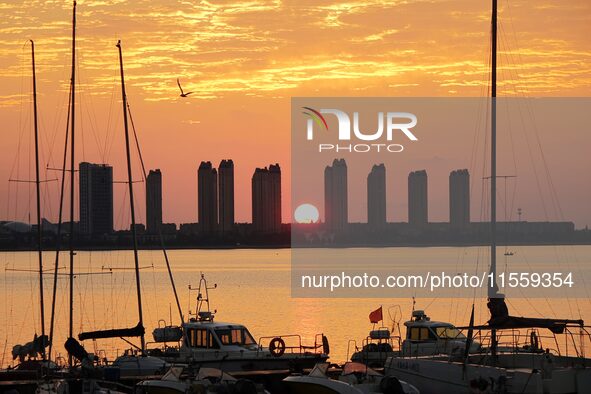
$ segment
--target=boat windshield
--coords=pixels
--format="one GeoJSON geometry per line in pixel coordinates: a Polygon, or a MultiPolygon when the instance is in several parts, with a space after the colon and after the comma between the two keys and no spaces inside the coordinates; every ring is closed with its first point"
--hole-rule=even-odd
{"type": "Polygon", "coordinates": [[[215,331],[221,343],[226,346],[244,346],[257,345],[253,337],[245,327],[240,328],[224,328],[216,329],[215,331]]]}
{"type": "Polygon", "coordinates": [[[464,339],[465,337],[458,329],[452,326],[441,326],[439,327],[435,327],[435,330],[438,337],[444,339],[464,339]]]}
{"type": "Polygon", "coordinates": [[[362,374],[370,376],[380,376],[382,375],[367,366],[367,365],[355,362],[347,362],[344,366],[342,371],[342,375],[344,376],[352,374],[362,374]]]}
{"type": "Polygon", "coordinates": [[[321,362],[316,364],[309,374],[312,377],[327,378],[327,372],[329,367],[329,363],[323,362],[321,362]]]}

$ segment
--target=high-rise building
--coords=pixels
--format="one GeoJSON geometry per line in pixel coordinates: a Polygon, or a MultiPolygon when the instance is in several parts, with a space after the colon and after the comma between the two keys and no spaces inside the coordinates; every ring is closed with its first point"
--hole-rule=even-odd
{"type": "Polygon", "coordinates": [[[218,220],[217,172],[215,168],[213,168],[211,162],[204,162],[202,161],[198,170],[198,217],[199,227],[203,235],[204,234],[212,234],[217,230],[218,220]]]}
{"type": "Polygon", "coordinates": [[[426,170],[417,171],[411,172],[408,177],[408,218],[409,224],[416,226],[424,225],[428,223],[428,182],[426,170]]]}
{"type": "Polygon", "coordinates": [[[160,169],[150,170],[147,176],[146,181],[146,229],[148,233],[155,234],[160,232],[162,224],[162,175],[160,169]]]}
{"type": "Polygon", "coordinates": [[[372,227],[383,227],[386,223],[386,170],[383,163],[378,165],[373,166],[367,178],[367,204],[368,224],[372,227]]]}
{"type": "Polygon", "coordinates": [[[348,197],[347,174],[347,166],[344,159],[335,159],[332,165],[325,168],[324,176],[325,196],[325,203],[324,207],[325,221],[327,227],[334,231],[342,231],[348,226],[348,197]]]}
{"type": "Polygon", "coordinates": [[[264,168],[256,168],[252,178],[252,222],[254,231],[261,233],[279,233],[281,230],[281,172],[279,164],[275,164],[264,168]]]}
{"type": "Polygon", "coordinates": [[[79,168],[80,232],[85,235],[93,237],[99,236],[113,232],[113,171],[112,167],[105,164],[94,164],[86,162],[80,162],[79,168]]]}
{"type": "Polygon", "coordinates": [[[449,197],[450,223],[456,227],[464,227],[470,223],[470,186],[469,173],[467,169],[459,169],[451,172],[449,176],[449,197]]]}
{"type": "Polygon", "coordinates": [[[218,170],[219,198],[219,227],[221,232],[224,233],[232,230],[235,221],[234,216],[234,165],[232,160],[221,160],[218,170]]]}

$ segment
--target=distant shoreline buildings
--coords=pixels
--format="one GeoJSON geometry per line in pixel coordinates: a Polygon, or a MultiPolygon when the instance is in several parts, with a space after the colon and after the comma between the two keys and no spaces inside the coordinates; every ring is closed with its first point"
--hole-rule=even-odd
{"type": "MultiPolygon", "coordinates": [[[[229,236],[235,233],[281,234],[285,229],[282,222],[281,169],[278,163],[254,170],[252,178],[252,224],[236,224],[235,219],[235,209],[234,162],[230,159],[223,159],[216,170],[210,161],[202,161],[197,170],[197,198],[196,205],[197,223],[181,223],[179,229],[175,223],[163,223],[163,175],[160,169],[150,170],[145,179],[145,194],[146,224],[136,223],[136,229],[139,234],[147,236],[165,235],[169,237],[178,232],[190,236],[218,237],[229,236]],[[249,225],[248,231],[243,227],[249,225]]],[[[79,165],[79,222],[74,225],[77,236],[87,240],[96,240],[108,238],[114,233],[113,188],[113,167],[107,164],[97,164],[82,161],[79,165]]],[[[25,226],[11,228],[29,228],[25,226]]]]}
{"type": "MultiPolygon", "coordinates": [[[[324,168],[324,198],[323,221],[310,224],[285,224],[282,220],[282,175],[279,163],[254,169],[251,179],[252,207],[252,223],[235,223],[235,180],[233,159],[223,159],[217,169],[208,161],[200,162],[196,175],[198,197],[195,202],[197,223],[163,223],[163,173],[158,169],[150,170],[146,178],[145,191],[146,224],[136,224],[140,245],[158,245],[161,236],[169,245],[276,245],[289,246],[292,241],[299,245],[321,246],[326,245],[401,245],[478,244],[487,241],[491,226],[486,222],[472,222],[470,216],[470,175],[467,169],[452,170],[449,175],[449,222],[429,222],[428,201],[428,176],[426,170],[411,171],[408,176],[408,222],[388,222],[388,208],[393,206],[388,200],[387,167],[382,163],[373,165],[366,178],[367,204],[367,223],[349,222],[349,191],[348,168],[345,159],[335,159],[324,168]]],[[[113,169],[110,165],[81,162],[79,166],[79,222],[73,224],[80,245],[127,245],[130,235],[129,230],[115,231],[113,227],[113,169]]],[[[530,243],[545,242],[591,242],[591,231],[575,229],[573,222],[523,222],[520,217],[518,222],[498,222],[499,238],[508,242],[511,233],[511,241],[530,243]]],[[[32,240],[29,234],[34,226],[18,222],[0,222],[0,246],[10,245],[10,239],[32,240]]],[[[56,226],[43,219],[43,232],[56,235],[56,226]]],[[[62,235],[66,236],[69,226],[62,226],[62,235]]]]}
{"type": "MultiPolygon", "coordinates": [[[[324,222],[308,224],[299,224],[295,223],[291,225],[292,247],[337,246],[398,246],[415,245],[419,246],[446,245],[475,245],[488,244],[490,237],[491,225],[488,221],[472,222],[470,218],[470,175],[467,169],[451,170],[449,177],[449,222],[430,222],[428,206],[428,175],[426,170],[411,171],[408,176],[408,222],[388,222],[387,217],[387,195],[386,168],[383,163],[373,165],[367,177],[367,222],[351,222],[347,220],[348,193],[347,164],[344,159],[334,159],[331,165],[326,166],[324,170],[324,222]]],[[[528,222],[520,220],[516,222],[497,222],[497,239],[506,244],[546,244],[554,242],[569,242],[575,239],[588,239],[590,232],[586,230],[575,230],[573,222],[528,222]]]]}
{"type": "MultiPolygon", "coordinates": [[[[335,233],[346,231],[350,223],[348,219],[348,181],[347,164],[344,159],[334,159],[331,165],[326,166],[324,170],[324,224],[325,230],[335,233]]],[[[373,165],[367,177],[367,223],[371,229],[383,229],[388,222],[387,217],[387,195],[386,168],[384,163],[373,165]]],[[[408,225],[415,229],[429,225],[428,204],[428,176],[426,170],[411,171],[408,176],[408,225]]],[[[451,171],[449,182],[450,204],[450,222],[456,227],[464,227],[470,223],[470,196],[469,173],[467,169],[451,171]]]]}

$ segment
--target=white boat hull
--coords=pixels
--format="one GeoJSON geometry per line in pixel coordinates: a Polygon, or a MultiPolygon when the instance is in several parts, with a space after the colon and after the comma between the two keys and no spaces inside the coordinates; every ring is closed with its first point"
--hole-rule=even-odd
{"type": "Polygon", "coordinates": [[[414,386],[423,394],[443,394],[452,393],[456,394],[481,393],[493,393],[492,388],[498,388],[506,375],[504,369],[489,367],[483,367],[468,365],[464,368],[463,364],[429,359],[413,358],[391,358],[386,362],[385,371],[386,376],[393,376],[414,386]],[[471,391],[471,386],[479,382],[484,390],[476,391],[471,391]]]}
{"type": "Polygon", "coordinates": [[[582,394],[591,393],[591,368],[558,368],[551,371],[534,368],[509,368],[495,367],[484,365],[470,364],[425,358],[391,358],[386,362],[385,371],[386,375],[393,376],[406,381],[419,389],[422,394],[464,393],[469,394],[475,393],[542,394],[582,394]]]}

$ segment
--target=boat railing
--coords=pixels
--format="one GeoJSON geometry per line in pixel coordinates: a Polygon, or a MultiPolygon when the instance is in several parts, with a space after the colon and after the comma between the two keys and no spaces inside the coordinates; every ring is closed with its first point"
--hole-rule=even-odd
{"type": "Polygon", "coordinates": [[[181,340],[177,341],[161,342],[152,341],[146,342],[146,351],[149,355],[156,356],[169,355],[169,356],[180,352],[181,344],[181,340]]]}
{"type": "Polygon", "coordinates": [[[376,339],[369,336],[364,339],[362,344],[364,349],[369,345],[373,343],[377,345],[377,351],[387,350],[387,352],[395,351],[399,351],[401,348],[402,338],[398,335],[388,337],[387,339],[376,339]],[[388,344],[390,348],[388,348],[382,344],[388,344]]]}
{"type": "Polygon", "coordinates": [[[355,339],[349,339],[348,342],[347,347],[346,360],[351,360],[352,355],[360,350],[359,349],[359,348],[355,339]],[[352,346],[352,350],[351,348],[352,346]]]}
{"type": "MultiPolygon", "coordinates": [[[[365,353],[371,353],[373,354],[378,353],[380,360],[382,357],[386,357],[393,352],[400,351],[401,349],[402,338],[398,335],[394,335],[387,338],[381,338],[379,339],[368,336],[363,340],[362,345],[361,351],[365,353]]],[[[358,350],[357,345],[356,348],[358,350]]]]}
{"type": "Polygon", "coordinates": [[[569,343],[571,344],[577,357],[585,358],[585,347],[591,346],[591,341],[590,326],[579,326],[575,328],[579,331],[577,332],[573,332],[568,325],[565,329],[565,333],[567,338],[565,342],[566,354],[569,355],[569,343]],[[578,337],[578,342],[577,339],[577,335],[578,337]]]}
{"type": "Polygon", "coordinates": [[[258,351],[262,351],[264,349],[268,349],[274,356],[280,356],[286,353],[294,354],[295,353],[304,353],[317,354],[328,353],[328,343],[325,336],[322,334],[315,334],[314,345],[303,345],[301,335],[295,334],[288,334],[286,335],[265,336],[259,338],[258,345],[258,351]]]}
{"type": "MultiPolygon", "coordinates": [[[[496,335],[497,337],[497,348],[505,352],[509,351],[518,352],[526,351],[531,352],[542,352],[546,349],[550,349],[559,353],[560,351],[554,335],[542,335],[539,330],[535,329],[519,330],[521,329],[512,329],[510,330],[498,330],[496,335]]],[[[478,331],[473,338],[481,344],[482,349],[489,349],[492,343],[490,333],[490,331],[478,331]]]]}

